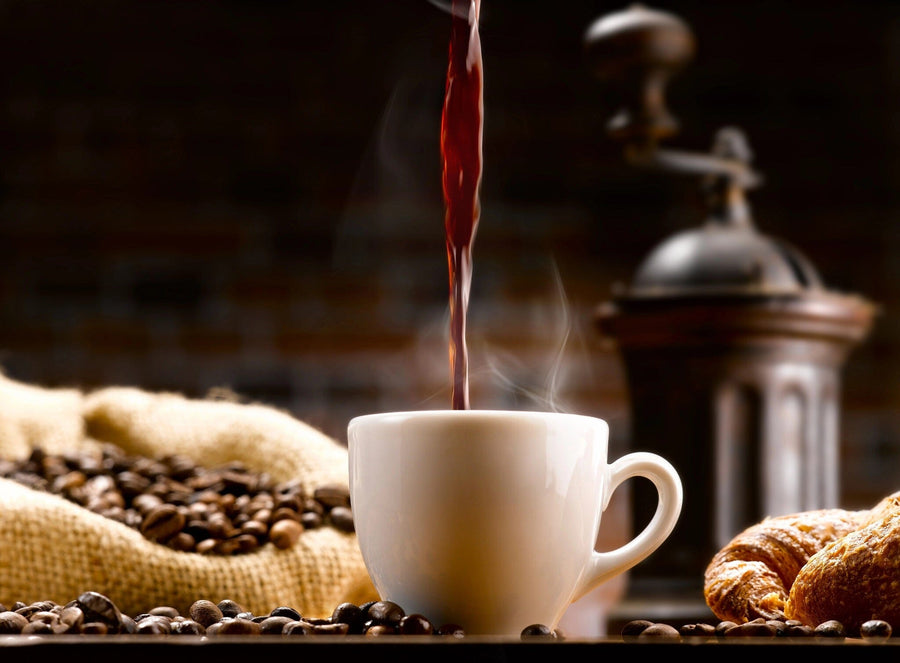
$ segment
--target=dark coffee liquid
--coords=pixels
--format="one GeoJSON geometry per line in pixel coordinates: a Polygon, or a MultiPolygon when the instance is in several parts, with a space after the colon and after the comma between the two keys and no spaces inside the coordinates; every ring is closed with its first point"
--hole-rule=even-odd
{"type": "Polygon", "coordinates": [[[450,48],[441,132],[441,151],[443,163],[443,190],[445,205],[445,224],[450,286],[450,332],[449,353],[452,381],[452,409],[469,409],[468,376],[468,356],[466,344],[466,320],[472,272],[472,245],[480,215],[479,191],[481,182],[483,106],[482,59],[478,25],[481,0],[453,0],[450,48]]]}

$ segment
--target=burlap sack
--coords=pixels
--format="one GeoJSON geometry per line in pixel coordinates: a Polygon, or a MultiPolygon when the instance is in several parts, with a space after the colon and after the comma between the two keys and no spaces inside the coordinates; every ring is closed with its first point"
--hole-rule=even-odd
{"type": "MultiPolygon", "coordinates": [[[[108,595],[124,613],[134,616],[157,606],[170,605],[185,614],[196,599],[232,599],[256,614],[264,614],[279,606],[292,606],[308,617],[327,617],[343,601],[363,602],[376,597],[364,566],[355,536],[328,526],[304,532],[295,546],[283,551],[269,544],[250,554],[223,556],[178,552],[150,541],[136,530],[53,495],[34,490],[10,480],[0,479],[0,603],[8,606],[17,601],[52,600],[62,604],[89,590],[108,595]]],[[[216,400],[189,399],[173,393],[149,393],[135,388],[113,387],[91,392],[68,389],[48,389],[19,382],[0,375],[0,457],[12,460],[26,457],[35,446],[51,453],[110,442],[133,454],[158,457],[171,453],[181,453],[208,467],[239,460],[252,470],[267,472],[275,481],[300,480],[309,494],[319,485],[348,482],[347,451],[341,444],[288,414],[267,406],[216,400]]]]}

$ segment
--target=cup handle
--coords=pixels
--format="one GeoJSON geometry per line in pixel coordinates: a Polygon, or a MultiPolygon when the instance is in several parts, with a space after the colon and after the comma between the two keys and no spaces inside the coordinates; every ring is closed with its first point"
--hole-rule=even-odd
{"type": "Polygon", "coordinates": [[[611,495],[620,484],[633,477],[643,477],[649,479],[656,488],[658,496],[657,508],[652,519],[639,534],[627,543],[611,551],[605,552],[594,551],[572,600],[576,600],[607,580],[630,569],[646,558],[660,546],[674,529],[681,511],[683,496],[682,482],[674,467],[664,458],[650,452],[632,452],[606,466],[607,475],[606,486],[601,505],[603,512],[607,509],[611,495]]]}

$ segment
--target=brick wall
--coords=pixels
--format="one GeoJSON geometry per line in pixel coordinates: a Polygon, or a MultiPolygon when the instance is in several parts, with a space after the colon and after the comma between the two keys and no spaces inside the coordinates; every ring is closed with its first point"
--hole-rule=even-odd
{"type": "MultiPolygon", "coordinates": [[[[282,406],[341,440],[349,417],[374,410],[449,406],[446,294],[438,140],[448,29],[445,15],[426,0],[318,3],[278,1],[164,2],[6,0],[0,4],[0,363],[11,376],[50,385],[130,384],[200,396],[217,387],[282,406]]],[[[482,32],[485,62],[485,170],[482,223],[476,241],[469,339],[475,407],[524,407],[553,403],[612,420],[614,451],[624,448],[628,432],[627,397],[616,349],[594,332],[590,315],[659,240],[703,220],[694,181],[632,172],[603,132],[613,105],[581,60],[580,37],[593,18],[621,6],[578,0],[553,5],[527,0],[484,0],[482,32]]],[[[877,327],[846,366],[843,448],[846,500],[863,505],[897,486],[900,449],[900,318],[900,200],[900,132],[900,7],[888,2],[835,2],[659,2],[691,23],[698,38],[698,58],[671,86],[670,105],[684,126],[672,145],[706,151],[715,128],[733,123],[746,129],[768,182],[751,197],[759,228],[801,247],[833,288],[862,293],[884,306],[877,327]]]]}

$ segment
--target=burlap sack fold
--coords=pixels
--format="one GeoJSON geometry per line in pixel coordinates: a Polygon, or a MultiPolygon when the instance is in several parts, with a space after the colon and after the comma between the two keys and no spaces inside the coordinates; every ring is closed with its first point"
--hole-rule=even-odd
{"type": "MultiPolygon", "coordinates": [[[[145,539],[140,532],[56,496],[27,488],[13,481],[0,479],[0,603],[8,606],[17,601],[52,600],[62,604],[89,590],[107,594],[125,614],[136,615],[162,605],[173,606],[185,615],[195,599],[233,599],[255,614],[264,614],[279,606],[292,606],[307,617],[327,617],[343,600],[360,603],[377,597],[366,573],[355,535],[327,527],[305,531],[295,546],[283,551],[269,544],[250,554],[223,556],[179,552],[145,539]]],[[[92,392],[69,389],[48,389],[19,382],[0,375],[0,458],[25,458],[35,446],[52,453],[111,441],[129,453],[157,457],[176,452],[211,467],[238,460],[251,469],[267,473],[276,481],[299,480],[310,494],[318,486],[331,483],[348,484],[347,451],[341,444],[287,413],[265,405],[188,398],[174,393],[153,393],[130,387],[111,387],[92,392]]]]}

